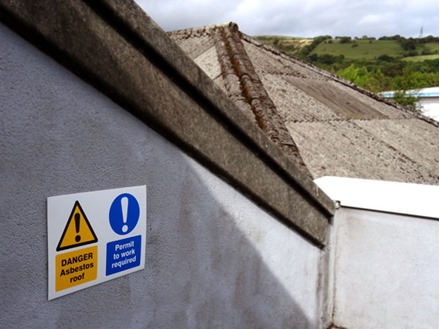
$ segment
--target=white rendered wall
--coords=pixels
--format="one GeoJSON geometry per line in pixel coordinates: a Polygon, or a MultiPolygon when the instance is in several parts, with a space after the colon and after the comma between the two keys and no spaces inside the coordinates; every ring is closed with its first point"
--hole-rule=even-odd
{"type": "Polygon", "coordinates": [[[438,220],[428,219],[356,209],[341,208],[337,211],[334,222],[332,253],[333,260],[332,289],[334,304],[334,323],[339,326],[350,329],[397,328],[438,328],[439,324],[439,283],[439,249],[438,220]]]}
{"type": "Polygon", "coordinates": [[[329,299],[333,301],[333,322],[336,326],[349,329],[404,328],[439,328],[439,229],[438,214],[439,186],[402,183],[338,177],[322,177],[315,181],[331,198],[341,206],[336,212],[331,233],[329,280],[329,299]]]}

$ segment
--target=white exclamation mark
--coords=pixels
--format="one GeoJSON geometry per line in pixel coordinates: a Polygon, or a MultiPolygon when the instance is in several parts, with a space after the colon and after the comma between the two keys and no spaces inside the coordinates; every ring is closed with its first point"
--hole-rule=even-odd
{"type": "Polygon", "coordinates": [[[122,197],[121,200],[122,218],[124,225],[122,226],[122,230],[124,233],[128,231],[127,218],[128,220],[128,203],[129,201],[127,197],[122,197]]]}

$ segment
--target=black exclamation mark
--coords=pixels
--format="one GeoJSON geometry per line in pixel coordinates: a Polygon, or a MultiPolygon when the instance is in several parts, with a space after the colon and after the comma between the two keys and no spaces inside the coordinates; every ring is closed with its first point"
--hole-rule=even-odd
{"type": "Polygon", "coordinates": [[[79,235],[80,225],[80,215],[81,214],[77,213],[75,215],[75,227],[77,235],[76,234],[75,241],[78,242],[81,240],[81,236],[79,235]]]}

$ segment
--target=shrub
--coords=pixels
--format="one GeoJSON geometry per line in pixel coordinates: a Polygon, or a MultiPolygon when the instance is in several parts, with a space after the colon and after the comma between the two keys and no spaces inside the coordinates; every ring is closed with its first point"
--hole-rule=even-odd
{"type": "Polygon", "coordinates": [[[343,44],[350,43],[351,41],[351,37],[341,37],[340,39],[340,43],[343,44]]]}

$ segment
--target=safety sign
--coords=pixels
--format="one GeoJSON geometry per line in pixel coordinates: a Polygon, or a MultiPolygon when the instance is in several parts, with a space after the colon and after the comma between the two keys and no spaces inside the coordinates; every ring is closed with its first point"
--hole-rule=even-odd
{"type": "Polygon", "coordinates": [[[92,243],[97,242],[97,238],[91,226],[78,201],[76,201],[71,214],[67,223],[56,250],[59,251],[83,245],[92,243]]]}
{"type": "Polygon", "coordinates": [[[137,271],[143,269],[145,265],[146,221],[147,202],[146,197],[146,186],[122,188],[49,197],[47,205],[48,239],[48,300],[52,299],[137,271]]]}

